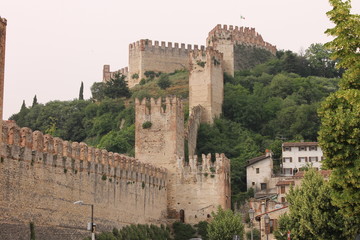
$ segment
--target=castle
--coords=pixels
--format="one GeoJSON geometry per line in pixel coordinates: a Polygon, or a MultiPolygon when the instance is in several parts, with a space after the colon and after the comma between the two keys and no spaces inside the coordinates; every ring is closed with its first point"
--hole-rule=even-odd
{"type": "MultiPolygon", "coordinates": [[[[189,57],[190,52],[199,50],[204,51],[205,46],[201,46],[181,43],[182,44],[169,42],[166,44],[165,42],[153,41],[147,39],[143,39],[129,45],[129,66],[115,71],[110,71],[110,65],[104,65],[103,70],[103,81],[107,81],[114,76],[115,73],[120,73],[127,76],[127,81],[130,88],[139,83],[146,71],[150,71],[163,72],[167,73],[182,69],[190,70],[189,57]]],[[[219,24],[209,32],[206,42],[207,47],[211,47],[223,54],[223,65],[224,71],[230,75],[234,76],[234,71],[245,68],[240,61],[242,50],[238,51],[239,46],[243,46],[254,47],[259,49],[263,49],[274,55],[276,54],[276,47],[264,41],[261,35],[256,32],[254,28],[221,25],[219,24]]]]}
{"type": "MultiPolygon", "coordinates": [[[[135,100],[135,158],[88,146],[84,143],[70,142],[27,128],[19,128],[14,122],[8,121],[1,127],[0,164],[0,239],[29,239],[29,223],[34,221],[37,231],[37,239],[63,239],[71,234],[73,239],[82,239],[86,233],[85,226],[90,220],[90,210],[83,206],[73,205],[75,201],[81,200],[88,204],[94,204],[94,218],[98,232],[134,223],[163,224],[179,221],[194,224],[211,218],[211,213],[216,211],[217,207],[230,208],[231,203],[230,172],[230,160],[223,154],[202,155],[200,160],[195,154],[198,127],[201,122],[212,123],[215,118],[220,116],[223,99],[223,76],[224,70],[231,74],[236,67],[236,59],[232,58],[237,44],[242,42],[274,53],[275,47],[265,42],[253,29],[216,26],[209,34],[207,47],[189,46],[167,44],[143,40],[129,45],[129,67],[110,73],[110,66],[104,65],[104,80],[108,80],[117,71],[126,75],[130,86],[136,85],[147,71],[169,72],[183,68],[190,70],[189,87],[190,114],[188,122],[185,127],[182,100],[176,97],[135,100]],[[185,148],[186,140],[188,145],[188,160],[185,159],[185,148]]],[[[1,72],[0,79],[3,85],[3,74],[6,20],[1,20],[1,52],[3,57],[0,63],[1,72]]]]}

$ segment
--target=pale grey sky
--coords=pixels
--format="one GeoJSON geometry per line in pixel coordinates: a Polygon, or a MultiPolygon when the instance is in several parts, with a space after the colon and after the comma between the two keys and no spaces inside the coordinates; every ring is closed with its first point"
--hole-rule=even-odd
{"type": "MultiPolygon", "coordinates": [[[[23,100],[30,106],[35,93],[40,104],[53,100],[71,100],[78,97],[81,81],[84,81],[84,98],[90,98],[90,87],[94,82],[102,80],[102,69],[104,64],[111,64],[111,71],[128,65],[128,44],[143,38],[154,40],[204,45],[208,32],[217,24],[223,24],[253,27],[261,34],[264,40],[282,49],[298,52],[302,49],[306,49],[311,43],[326,43],[329,39],[323,32],[332,26],[325,13],[331,9],[327,0],[226,0],[219,1],[199,0],[184,0],[180,1],[166,0],[133,0],[129,1],[109,0],[0,0],[0,16],[8,19],[5,76],[4,120],[19,111],[23,100]],[[240,19],[241,14],[246,20],[240,19]]],[[[360,13],[360,1],[356,0],[352,4],[354,13],[360,13]]]]}

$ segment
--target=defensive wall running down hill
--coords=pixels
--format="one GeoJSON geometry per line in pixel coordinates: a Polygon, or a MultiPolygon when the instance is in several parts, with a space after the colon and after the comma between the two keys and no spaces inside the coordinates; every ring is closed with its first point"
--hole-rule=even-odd
{"type": "Polygon", "coordinates": [[[3,124],[0,167],[0,239],[29,239],[29,223],[33,222],[36,227],[37,239],[82,239],[90,233],[84,230],[91,217],[90,206],[73,205],[75,201],[81,200],[85,203],[94,205],[94,221],[97,225],[97,231],[112,230],[113,227],[119,227],[133,223],[149,223],[158,224],[165,223],[167,199],[167,171],[149,164],[145,164],[126,156],[100,149],[89,147],[84,143],[68,142],[37,131],[32,132],[29,128],[20,128],[15,125],[3,124]]]}

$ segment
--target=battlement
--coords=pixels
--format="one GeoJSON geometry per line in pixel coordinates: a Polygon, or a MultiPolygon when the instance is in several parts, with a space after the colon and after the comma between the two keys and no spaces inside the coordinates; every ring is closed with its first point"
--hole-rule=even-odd
{"type": "Polygon", "coordinates": [[[191,50],[196,50],[200,49],[204,50],[206,46],[201,46],[181,43],[177,43],[161,41],[161,42],[157,41],[153,41],[148,39],[142,39],[140,40],[129,44],[129,51],[138,50],[143,51],[160,49],[170,51],[175,50],[180,51],[184,51],[182,52],[186,53],[191,50]]]}
{"type": "Polygon", "coordinates": [[[222,174],[229,173],[230,171],[230,161],[223,153],[221,154],[216,153],[215,156],[215,160],[213,163],[211,159],[211,154],[202,154],[201,161],[201,163],[199,160],[197,155],[191,156],[189,156],[189,162],[184,161],[184,158],[180,157],[177,158],[178,162],[178,169],[185,174],[203,174],[207,175],[214,174],[222,174]]]}
{"type": "Polygon", "coordinates": [[[119,73],[123,75],[128,76],[129,71],[128,67],[125,67],[115,71],[110,71],[110,65],[104,65],[103,68],[103,82],[109,81],[112,78],[114,78],[115,74],[119,74],[119,73]]]}
{"type": "Polygon", "coordinates": [[[144,98],[140,101],[139,99],[135,99],[135,103],[136,113],[139,114],[143,114],[146,116],[160,113],[163,114],[174,112],[182,112],[183,105],[182,104],[182,100],[179,98],[175,96],[171,97],[172,96],[167,96],[169,97],[156,99],[154,98],[149,98],[151,99],[144,98]]]}
{"type": "Polygon", "coordinates": [[[223,25],[219,24],[211,30],[208,35],[207,41],[208,45],[213,46],[217,44],[217,42],[224,41],[228,41],[234,44],[241,44],[250,45],[265,49],[271,52],[272,54],[276,55],[276,46],[264,41],[261,35],[255,31],[255,28],[241,27],[229,25],[223,25]]]}
{"type": "Polygon", "coordinates": [[[7,25],[7,21],[4,17],[3,19],[0,15],[0,22],[6,26],[7,25]]]}
{"type": "Polygon", "coordinates": [[[21,128],[11,122],[4,121],[2,128],[2,141],[4,145],[7,145],[11,156],[4,156],[19,160],[29,161],[33,164],[41,160],[45,165],[58,166],[62,166],[66,169],[70,169],[74,171],[82,171],[82,166],[86,163],[93,165],[97,164],[102,166],[103,169],[118,168],[116,169],[135,172],[156,178],[165,182],[167,177],[167,170],[163,168],[159,168],[152,165],[143,163],[138,161],[134,158],[121,154],[110,152],[104,149],[93,148],[82,142],[82,143],[65,141],[59,138],[37,131],[33,131],[27,127],[21,128]],[[49,155],[55,156],[52,161],[47,161],[49,155]],[[18,154],[13,153],[18,152],[18,154]]]}
{"type": "Polygon", "coordinates": [[[190,70],[194,70],[198,67],[204,68],[205,67],[213,66],[217,66],[221,67],[221,63],[223,60],[223,53],[220,52],[212,47],[208,47],[205,49],[197,50],[191,50],[189,53],[190,66],[190,70]]]}

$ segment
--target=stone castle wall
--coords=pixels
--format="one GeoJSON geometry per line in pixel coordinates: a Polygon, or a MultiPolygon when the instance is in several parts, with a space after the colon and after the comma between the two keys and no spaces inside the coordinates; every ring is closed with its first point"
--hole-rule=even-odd
{"type": "Polygon", "coordinates": [[[190,66],[189,87],[189,107],[191,111],[195,106],[200,105],[204,108],[202,115],[201,122],[208,123],[213,123],[214,118],[219,117],[222,112],[223,94],[224,90],[223,69],[222,65],[223,59],[223,54],[211,47],[207,47],[206,50],[195,50],[190,52],[189,57],[190,66]]]}
{"type": "MultiPolygon", "coordinates": [[[[159,43],[158,41],[154,41],[154,43],[150,40],[141,40],[136,42],[129,45],[129,79],[128,77],[129,88],[139,83],[142,78],[145,78],[144,72],[148,71],[163,72],[168,73],[172,72],[176,70],[189,69],[188,55],[189,51],[193,49],[199,49],[198,45],[188,45],[176,43],[168,42],[167,44],[164,42],[159,43]],[[137,74],[138,78],[133,78],[134,74],[137,74]]],[[[200,46],[201,49],[204,49],[204,46],[200,46]]]]}
{"type": "Polygon", "coordinates": [[[128,74],[128,67],[123,68],[115,71],[110,71],[110,65],[104,65],[103,68],[103,82],[109,81],[110,79],[115,77],[116,74],[121,74],[127,76],[128,74]]]}
{"type": "Polygon", "coordinates": [[[215,154],[215,161],[211,162],[211,154],[203,155],[200,164],[198,161],[198,156],[193,156],[189,157],[189,162],[185,162],[182,158],[178,158],[178,165],[179,169],[176,175],[176,206],[175,210],[180,213],[183,211],[185,222],[194,224],[211,218],[211,213],[217,211],[218,206],[220,206],[224,209],[229,209],[231,206],[230,170],[230,160],[226,158],[224,154],[215,154]]]}
{"type": "MultiPolygon", "coordinates": [[[[5,56],[6,36],[6,31],[7,21],[5,18],[1,18],[1,15],[0,17],[0,136],[1,134],[2,125],[3,113],[3,101],[4,85],[4,81],[5,63],[5,56]]],[[[0,142],[1,144],[1,140],[0,142]]]]}
{"type": "Polygon", "coordinates": [[[188,120],[187,129],[185,133],[185,138],[188,142],[188,155],[191,156],[195,155],[196,145],[197,147],[197,142],[198,130],[200,126],[201,120],[202,115],[205,110],[201,105],[199,105],[192,108],[191,111],[190,115],[188,120]]]}
{"type": "Polygon", "coordinates": [[[276,54],[276,47],[269,43],[265,42],[260,34],[256,32],[254,28],[242,27],[235,26],[230,25],[230,26],[218,24],[215,28],[210,31],[207,38],[207,46],[211,46],[215,49],[223,53],[224,57],[224,71],[229,74],[233,76],[235,71],[240,69],[235,69],[234,58],[234,45],[242,45],[253,46],[259,48],[264,49],[270,52],[274,55],[276,54]]]}
{"type": "Polygon", "coordinates": [[[84,229],[90,220],[91,212],[89,206],[74,205],[73,202],[81,200],[88,204],[94,204],[94,221],[97,225],[97,231],[110,230],[114,227],[119,227],[133,223],[149,223],[160,224],[166,217],[167,171],[149,164],[141,163],[133,158],[99,149],[90,148],[84,143],[68,142],[37,131],[32,132],[29,128],[19,128],[15,125],[5,125],[3,127],[3,143],[1,147],[0,176],[0,239],[29,239],[29,223],[34,221],[37,231],[37,239],[83,239],[84,234],[89,235],[84,229]],[[67,235],[70,231],[75,234],[72,238],[67,235]]]}
{"type": "MultiPolygon", "coordinates": [[[[143,39],[136,42],[129,44],[129,67],[112,72],[111,73],[109,65],[105,65],[103,71],[103,81],[109,80],[114,73],[120,72],[127,75],[128,86],[131,88],[140,82],[145,77],[143,72],[150,71],[170,73],[176,70],[185,69],[189,69],[189,65],[188,56],[191,51],[205,50],[205,46],[179,44],[179,43],[152,41],[147,39],[143,39]]],[[[250,46],[268,51],[275,56],[276,52],[276,46],[264,41],[261,35],[256,32],[254,28],[222,25],[219,24],[210,31],[206,40],[206,45],[212,47],[222,53],[224,61],[223,66],[225,72],[233,76],[235,71],[245,64],[237,64],[237,62],[246,61],[248,56],[237,56],[238,52],[234,53],[234,46],[241,45],[250,46]]]]}
{"type": "Polygon", "coordinates": [[[184,135],[185,137],[183,106],[181,99],[168,97],[163,101],[160,99],[141,100],[143,101],[136,100],[135,107],[135,136],[136,140],[135,155],[140,161],[164,167],[168,170],[167,199],[168,219],[173,220],[183,220],[187,223],[195,223],[207,219],[207,214],[210,214],[219,205],[224,207],[228,207],[230,203],[224,200],[225,196],[227,201],[230,197],[230,189],[229,174],[230,169],[229,160],[223,155],[217,155],[217,160],[212,166],[210,163],[210,154],[206,159],[204,155],[203,164],[198,166],[196,160],[191,157],[190,164],[184,163],[184,135]],[[142,125],[146,122],[152,122],[151,127],[145,129],[142,125]],[[209,174],[209,179],[204,176],[209,174]],[[210,168],[216,171],[211,172],[210,168]]]}
{"type": "Polygon", "coordinates": [[[165,99],[156,99],[152,98],[148,100],[144,98],[142,101],[136,99],[135,104],[135,154],[136,158],[143,162],[152,164],[156,166],[162,166],[174,172],[176,165],[176,156],[184,156],[184,118],[183,107],[181,99],[177,98],[166,97],[165,99]],[[149,128],[144,128],[143,125],[146,122],[151,122],[152,126],[149,128]]]}

